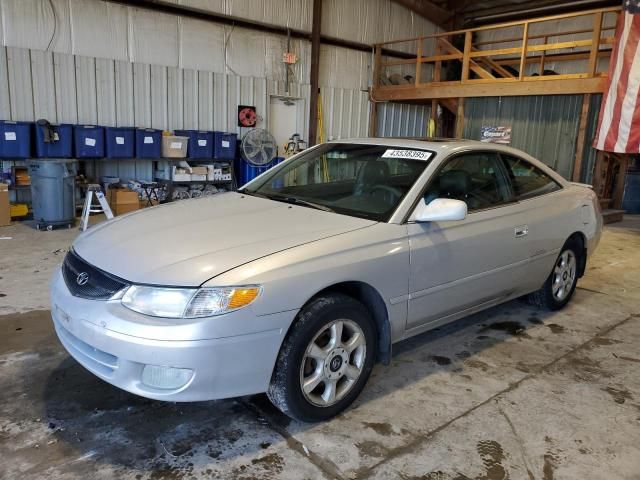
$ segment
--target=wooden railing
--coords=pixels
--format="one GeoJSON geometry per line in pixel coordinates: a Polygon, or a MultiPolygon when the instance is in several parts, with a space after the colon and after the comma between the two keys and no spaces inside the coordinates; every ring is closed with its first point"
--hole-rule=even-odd
{"type": "Polygon", "coordinates": [[[376,44],[372,96],[383,95],[382,100],[394,100],[426,98],[445,98],[486,95],[516,95],[544,93],[549,86],[549,93],[594,93],[602,90],[606,73],[598,68],[599,58],[610,56],[620,7],[611,7],[480,27],[376,44]],[[592,17],[592,27],[531,35],[531,27],[545,22],[558,21],[587,16],[592,17]],[[566,62],[587,59],[586,68],[579,66],[577,71],[559,73],[548,72],[545,67],[550,62],[566,62]],[[474,36],[491,31],[503,31],[506,29],[520,29],[520,35],[500,39],[475,41],[474,36]],[[390,84],[388,72],[396,67],[403,67],[405,76],[413,76],[408,82],[396,76],[399,84],[390,84]],[[383,52],[396,51],[401,44],[406,58],[391,58],[383,56],[383,52]],[[533,86],[528,82],[557,81],[553,84],[533,86]],[[528,66],[533,63],[539,65],[535,72],[527,74],[528,66]],[[566,38],[576,35],[589,38],[571,40],[566,38]],[[448,65],[448,78],[443,73],[443,65],[448,65]],[[616,18],[603,23],[607,14],[616,18]],[[451,78],[451,71],[457,71],[457,78],[451,78]],[[517,83],[530,85],[528,87],[516,87],[517,83]],[[423,69],[424,64],[432,65],[432,69],[423,69]],[[515,42],[517,46],[504,46],[515,42]]]}

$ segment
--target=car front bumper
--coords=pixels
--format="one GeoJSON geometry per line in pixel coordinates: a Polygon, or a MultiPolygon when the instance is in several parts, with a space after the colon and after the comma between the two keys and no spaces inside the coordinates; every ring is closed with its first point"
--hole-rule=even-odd
{"type": "Polygon", "coordinates": [[[267,389],[279,349],[286,333],[297,312],[291,311],[257,317],[248,308],[217,317],[201,319],[180,325],[176,320],[150,318],[130,311],[115,301],[97,301],[74,297],[69,291],[59,269],[54,274],[50,289],[52,317],[56,332],[63,346],[80,364],[100,378],[124,390],[149,398],[170,401],[198,401],[226,398],[263,392],[267,389]],[[183,385],[173,388],[155,388],[143,382],[143,371],[146,365],[192,370],[191,376],[183,385]],[[238,335],[229,335],[234,325],[238,325],[238,335]]]}

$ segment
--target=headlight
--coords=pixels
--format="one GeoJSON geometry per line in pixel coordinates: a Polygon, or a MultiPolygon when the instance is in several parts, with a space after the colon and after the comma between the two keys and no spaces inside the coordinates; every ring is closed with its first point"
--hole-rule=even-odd
{"type": "Polygon", "coordinates": [[[248,286],[203,288],[195,289],[185,288],[153,287],[133,285],[129,287],[122,297],[121,304],[132,310],[146,315],[169,318],[194,318],[218,315],[239,309],[249,305],[261,294],[261,287],[254,285],[248,286]]]}

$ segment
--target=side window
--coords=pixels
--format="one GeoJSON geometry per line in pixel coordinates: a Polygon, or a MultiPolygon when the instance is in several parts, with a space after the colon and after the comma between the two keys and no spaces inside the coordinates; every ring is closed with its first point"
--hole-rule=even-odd
{"type": "Polygon", "coordinates": [[[510,189],[500,164],[500,160],[497,154],[490,152],[474,152],[460,155],[448,160],[432,182],[424,196],[427,203],[436,198],[450,198],[465,201],[469,211],[480,210],[500,205],[510,200],[510,189]]]}
{"type": "Polygon", "coordinates": [[[525,160],[515,157],[505,155],[501,155],[506,169],[511,181],[517,201],[545,194],[561,189],[561,186],[541,170],[525,160]]]}

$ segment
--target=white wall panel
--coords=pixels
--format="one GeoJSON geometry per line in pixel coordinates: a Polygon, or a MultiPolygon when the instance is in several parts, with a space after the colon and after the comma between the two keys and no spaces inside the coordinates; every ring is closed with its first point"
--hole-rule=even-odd
{"type": "Polygon", "coordinates": [[[183,68],[188,68],[198,70],[205,70],[215,72],[224,72],[224,54],[225,32],[224,26],[208,22],[185,18],[180,18],[180,39],[179,46],[180,50],[179,55],[180,59],[179,66],[183,68]]]}
{"type": "Polygon", "coordinates": [[[183,94],[184,128],[187,129],[194,129],[198,128],[198,106],[199,102],[198,97],[198,72],[194,70],[187,70],[183,70],[183,83],[184,87],[183,94]]]}
{"type": "Polygon", "coordinates": [[[36,50],[32,50],[30,55],[31,61],[31,72],[33,89],[34,95],[33,99],[34,103],[34,115],[35,119],[42,118],[50,119],[53,123],[57,121],[55,83],[51,81],[54,77],[53,72],[53,53],[40,51],[36,50]]]}
{"type": "Polygon", "coordinates": [[[134,62],[167,66],[179,66],[178,27],[178,17],[135,8],[129,10],[129,26],[128,30],[129,42],[129,59],[134,62]]]}
{"type": "Polygon", "coordinates": [[[213,102],[215,107],[214,110],[214,130],[223,131],[227,128],[227,122],[226,113],[228,109],[227,80],[227,75],[220,73],[216,73],[214,76],[214,95],[213,102]]]}
{"type": "Polygon", "coordinates": [[[30,54],[30,50],[9,47],[7,50],[8,79],[12,120],[23,121],[27,121],[33,119],[34,115],[34,105],[32,84],[30,54]]]}
{"type": "Polygon", "coordinates": [[[133,70],[134,126],[139,127],[148,127],[152,124],[151,111],[151,85],[150,66],[146,64],[134,63],[133,70]]]}
{"type": "Polygon", "coordinates": [[[54,22],[55,14],[48,2],[40,0],[4,0],[2,4],[3,18],[3,34],[5,45],[46,50],[49,40],[54,36],[56,26],[54,22]]]}
{"type": "Polygon", "coordinates": [[[7,65],[7,56],[5,48],[0,48],[0,118],[5,119],[11,119],[12,117],[11,113],[10,98],[7,65]]]}
{"type": "Polygon", "coordinates": [[[106,58],[117,60],[128,60],[127,46],[128,42],[128,14],[127,7],[107,2],[95,2],[84,0],[69,0],[71,13],[70,18],[73,35],[73,54],[106,58]]]}
{"type": "Polygon", "coordinates": [[[151,101],[151,127],[164,130],[169,128],[168,115],[168,88],[167,67],[161,66],[153,65],[150,67],[151,101]]]}
{"type": "Polygon", "coordinates": [[[76,78],[76,92],[78,116],[78,122],[82,124],[96,124],[98,121],[97,108],[97,102],[96,73],[95,58],[79,56],[75,56],[76,78]]]}
{"type": "Polygon", "coordinates": [[[116,112],[116,126],[135,126],[134,103],[134,97],[133,64],[125,61],[115,61],[114,67],[115,75],[115,84],[116,100],[115,104],[116,112]]]}
{"type": "Polygon", "coordinates": [[[97,115],[97,124],[105,126],[117,126],[116,100],[115,61],[109,59],[97,58],[95,67],[96,75],[96,93],[97,115]]]}
{"type": "Polygon", "coordinates": [[[184,129],[183,92],[183,71],[177,68],[169,67],[167,69],[167,112],[168,124],[171,125],[175,129],[184,129]]]}
{"type": "Polygon", "coordinates": [[[78,123],[78,115],[76,95],[76,83],[75,56],[68,54],[54,53],[54,79],[56,102],[57,123],[78,123]]]}
{"type": "Polygon", "coordinates": [[[205,130],[213,130],[214,126],[214,89],[213,82],[214,74],[210,72],[202,72],[198,72],[198,128],[205,130]]]}

